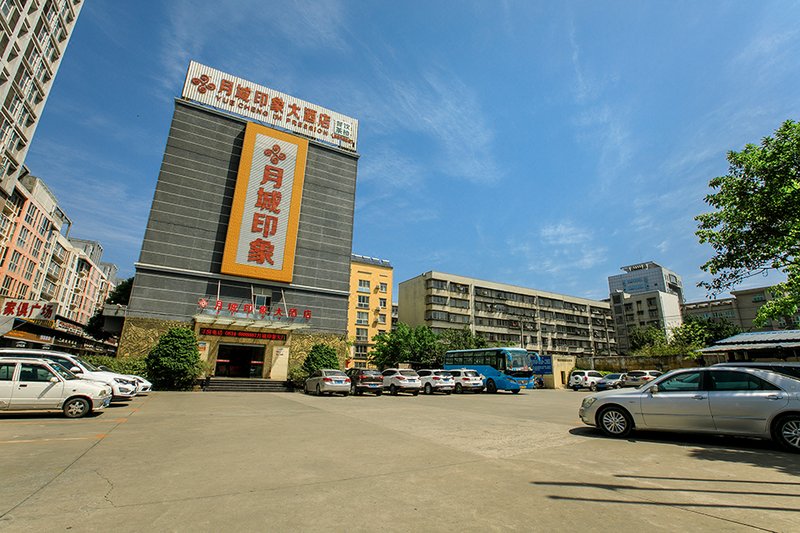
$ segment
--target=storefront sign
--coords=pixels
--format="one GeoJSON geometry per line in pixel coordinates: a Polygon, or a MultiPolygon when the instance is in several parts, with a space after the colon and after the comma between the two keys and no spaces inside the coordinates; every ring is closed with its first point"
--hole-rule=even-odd
{"type": "Polygon", "coordinates": [[[55,310],[55,304],[47,302],[13,299],[5,299],[2,305],[2,316],[32,319],[50,319],[54,318],[55,310]]]}
{"type": "Polygon", "coordinates": [[[553,373],[552,364],[552,357],[548,355],[544,355],[537,357],[531,355],[531,367],[533,374],[538,375],[550,375],[553,373]]]}
{"type": "Polygon", "coordinates": [[[306,140],[260,125],[249,123],[246,130],[221,267],[222,273],[267,280],[291,282],[293,273],[294,260],[308,144],[306,140]]]}
{"type": "Polygon", "coordinates": [[[263,305],[259,306],[255,306],[251,303],[225,302],[221,300],[210,300],[207,298],[203,297],[198,299],[198,307],[200,311],[208,314],[225,315],[237,318],[247,318],[259,320],[277,320],[302,318],[307,321],[312,318],[312,310],[306,309],[301,312],[296,308],[285,308],[277,305],[273,308],[263,305]]]}
{"type": "Polygon", "coordinates": [[[192,61],[189,66],[181,97],[292,131],[322,141],[353,150],[356,149],[358,126],[357,120],[271,89],[192,61]]]}
{"type": "Polygon", "coordinates": [[[288,335],[284,334],[261,332],[255,332],[235,330],[208,328],[200,328],[200,335],[207,336],[215,336],[233,338],[244,338],[262,340],[267,340],[286,341],[288,335]]]}

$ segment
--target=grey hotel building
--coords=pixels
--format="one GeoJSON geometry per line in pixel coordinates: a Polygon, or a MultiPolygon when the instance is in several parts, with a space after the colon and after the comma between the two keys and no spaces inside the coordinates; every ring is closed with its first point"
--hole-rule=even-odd
{"type": "Polygon", "coordinates": [[[358,121],[197,63],[191,63],[181,99],[177,99],[136,272],[120,346],[120,356],[146,353],[164,331],[177,324],[193,328],[199,340],[201,354],[216,376],[286,379],[289,351],[297,334],[346,336],[357,160],[355,143],[358,121]]]}
{"type": "Polygon", "coordinates": [[[609,303],[434,271],[430,271],[399,284],[398,311],[400,321],[412,326],[427,325],[437,332],[447,329],[468,329],[491,342],[524,347],[544,355],[563,355],[594,356],[617,355],[614,325],[609,303]]]}

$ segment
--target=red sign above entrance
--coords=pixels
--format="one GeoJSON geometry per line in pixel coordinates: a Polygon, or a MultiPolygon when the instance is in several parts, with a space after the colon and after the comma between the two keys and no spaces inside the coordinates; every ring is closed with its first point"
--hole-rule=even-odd
{"type": "Polygon", "coordinates": [[[209,336],[214,336],[240,338],[245,338],[261,340],[269,340],[286,341],[288,335],[278,333],[256,332],[211,328],[200,328],[200,335],[209,336]]]}

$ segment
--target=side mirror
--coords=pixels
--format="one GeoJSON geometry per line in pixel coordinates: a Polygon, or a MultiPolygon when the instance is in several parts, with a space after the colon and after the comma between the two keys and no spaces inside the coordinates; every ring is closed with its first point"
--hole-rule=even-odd
{"type": "Polygon", "coordinates": [[[49,381],[52,383],[58,383],[60,381],[58,377],[52,376],[49,381]]]}
{"type": "Polygon", "coordinates": [[[73,374],[78,374],[82,373],[82,371],[79,367],[75,366],[74,366],[70,368],[70,372],[75,373],[73,374]]]}
{"type": "Polygon", "coordinates": [[[657,385],[653,385],[649,388],[649,392],[652,394],[655,394],[659,392],[659,389],[657,385]]]}

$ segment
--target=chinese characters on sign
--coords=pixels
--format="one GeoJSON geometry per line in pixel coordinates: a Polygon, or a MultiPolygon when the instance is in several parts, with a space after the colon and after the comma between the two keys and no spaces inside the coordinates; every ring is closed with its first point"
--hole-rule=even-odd
{"type": "Polygon", "coordinates": [[[7,317],[11,317],[31,319],[45,319],[43,320],[53,319],[55,314],[55,304],[47,302],[12,299],[5,299],[2,305],[2,316],[7,317]]]}
{"type": "Polygon", "coordinates": [[[308,144],[306,140],[253,123],[248,123],[246,130],[223,257],[222,273],[286,282],[291,282],[308,144]]]}
{"type": "Polygon", "coordinates": [[[199,335],[208,336],[216,336],[240,338],[246,338],[262,340],[271,340],[284,341],[288,338],[286,334],[259,332],[252,332],[236,330],[209,328],[200,328],[199,335]]]}
{"type": "Polygon", "coordinates": [[[277,126],[346,148],[356,150],[358,121],[354,119],[268,88],[253,83],[192,61],[189,67],[183,90],[182,97],[263,122],[277,126]]]}
{"type": "Polygon", "coordinates": [[[278,306],[271,308],[265,305],[255,306],[251,303],[245,303],[225,302],[218,299],[210,302],[207,298],[200,298],[198,301],[198,307],[204,311],[206,310],[213,311],[217,314],[225,313],[231,316],[237,316],[244,315],[249,318],[268,320],[296,319],[301,317],[308,322],[312,317],[312,312],[308,308],[299,313],[298,308],[285,308],[278,306]]]}

